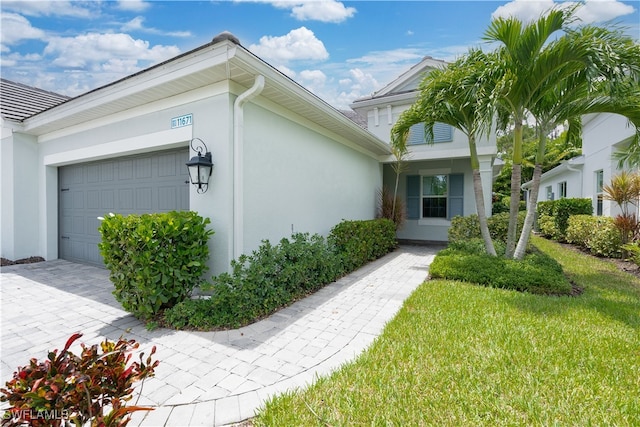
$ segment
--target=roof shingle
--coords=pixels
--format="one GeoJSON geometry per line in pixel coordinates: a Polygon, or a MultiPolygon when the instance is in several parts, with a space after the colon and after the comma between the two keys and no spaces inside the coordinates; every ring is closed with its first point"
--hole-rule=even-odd
{"type": "Polygon", "coordinates": [[[69,99],[69,97],[4,79],[0,79],[0,113],[3,119],[17,121],[21,121],[35,114],[57,105],[69,99]]]}

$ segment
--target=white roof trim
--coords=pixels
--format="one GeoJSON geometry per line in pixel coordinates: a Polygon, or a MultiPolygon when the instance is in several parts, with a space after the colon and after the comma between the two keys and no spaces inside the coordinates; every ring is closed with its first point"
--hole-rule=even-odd
{"type": "MultiPolygon", "coordinates": [[[[563,162],[559,165],[552,169],[542,174],[540,182],[546,179],[551,178],[562,173],[566,171],[575,172],[571,167],[582,168],[585,161],[585,155],[580,155],[563,162]]],[[[530,188],[533,183],[532,180],[523,184],[522,187],[524,190],[530,188]]]]}

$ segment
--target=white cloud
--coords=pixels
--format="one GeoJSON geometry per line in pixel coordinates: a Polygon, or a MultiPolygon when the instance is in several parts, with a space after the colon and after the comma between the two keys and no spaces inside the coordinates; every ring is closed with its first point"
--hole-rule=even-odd
{"type": "Polygon", "coordinates": [[[249,46],[249,50],[258,56],[269,62],[274,62],[276,66],[292,61],[299,60],[323,60],[328,59],[329,55],[322,41],[316,38],[314,33],[305,27],[301,27],[291,31],[287,34],[283,36],[264,36],[260,38],[259,44],[253,44],[249,46]]]}
{"type": "Polygon", "coordinates": [[[315,20],[323,22],[336,23],[342,22],[349,18],[353,17],[356,12],[356,9],[352,7],[345,7],[343,3],[332,0],[327,1],[314,1],[296,2],[297,4],[291,8],[292,12],[292,16],[299,20],[315,20]]]}
{"type": "Polygon", "coordinates": [[[132,11],[136,12],[140,12],[145,10],[152,6],[148,2],[141,0],[118,0],[118,8],[122,10],[132,11]]]}
{"type": "Polygon", "coordinates": [[[128,22],[122,25],[121,28],[122,31],[126,31],[139,30],[144,28],[143,23],[145,18],[141,16],[137,16],[128,22]]]}
{"type": "MultiPolygon", "coordinates": [[[[554,7],[559,7],[566,8],[575,6],[578,2],[556,2],[552,0],[514,0],[497,8],[492,14],[492,18],[505,17],[515,17],[526,22],[534,21],[554,7]]],[[[616,0],[586,0],[577,10],[576,15],[582,24],[588,24],[609,21],[618,17],[633,13],[635,8],[616,0]]]]}
{"type": "Polygon", "coordinates": [[[165,31],[155,28],[151,27],[147,27],[144,25],[145,17],[142,16],[138,16],[127,22],[120,27],[120,30],[124,32],[135,31],[143,32],[150,34],[170,36],[175,37],[190,37],[192,34],[188,31],[165,31]]]}
{"type": "Polygon", "coordinates": [[[30,22],[24,17],[20,15],[12,13],[2,13],[0,17],[1,35],[3,50],[5,45],[12,45],[22,40],[33,39],[42,39],[46,34],[41,30],[32,26],[30,22]]]}
{"type": "Polygon", "coordinates": [[[298,82],[309,90],[313,93],[317,93],[323,89],[327,80],[327,76],[323,72],[319,70],[304,70],[299,73],[297,78],[298,82]]]}
{"type": "Polygon", "coordinates": [[[96,17],[96,7],[100,7],[99,2],[84,2],[64,1],[61,0],[57,1],[2,1],[2,9],[11,10],[29,16],[67,16],[88,18],[89,17],[96,17]]]}
{"type": "Polygon", "coordinates": [[[312,20],[331,23],[340,23],[355,15],[356,9],[352,7],[347,7],[341,2],[334,0],[233,0],[237,2],[243,2],[266,3],[278,8],[291,10],[291,16],[298,20],[312,20]]]}
{"type": "Polygon", "coordinates": [[[123,74],[137,71],[143,66],[159,62],[179,54],[180,50],[175,46],[166,46],[158,45],[150,47],[149,42],[133,38],[127,34],[109,34],[89,33],[71,38],[59,37],[51,39],[44,50],[44,56],[54,56],[53,65],[63,68],[81,68],[95,71],[119,69],[123,74]]]}
{"type": "Polygon", "coordinates": [[[605,22],[628,14],[632,14],[635,10],[631,5],[628,5],[616,0],[587,0],[584,5],[584,6],[577,10],[577,15],[584,24],[600,22],[605,22]]]}

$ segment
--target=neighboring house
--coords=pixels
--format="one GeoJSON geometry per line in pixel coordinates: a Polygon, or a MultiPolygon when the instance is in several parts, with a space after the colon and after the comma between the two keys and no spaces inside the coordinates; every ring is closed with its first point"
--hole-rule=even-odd
{"type": "MultiPolygon", "coordinates": [[[[611,182],[611,177],[622,172],[618,168],[618,161],[613,157],[614,153],[625,149],[632,140],[635,130],[624,116],[613,114],[591,114],[583,117],[582,130],[583,134],[582,149],[583,154],[563,162],[558,166],[542,174],[538,201],[553,200],[561,198],[588,198],[592,200],[593,210],[594,215],[614,216],[620,213],[620,209],[616,202],[604,199],[602,188],[611,182]]],[[[527,197],[532,184],[531,180],[523,185],[527,197]]]]}
{"type": "MultiPolygon", "coordinates": [[[[242,47],[231,34],[222,34],[208,44],[123,79],[68,100],[54,96],[52,102],[22,115],[11,115],[20,105],[9,104],[4,81],[1,94],[3,114],[1,152],[2,163],[1,256],[14,259],[30,256],[103,264],[97,248],[99,217],[111,212],[124,214],[189,208],[210,219],[215,234],[210,239],[211,271],[214,275],[228,270],[232,259],[256,249],[264,238],[276,242],[294,232],[326,233],[343,219],[372,219],[375,215],[378,191],[383,181],[381,160],[390,155],[389,145],[242,47]],[[207,193],[199,194],[187,180],[186,162],[196,153],[188,147],[193,137],[203,140],[212,154],[214,166],[207,193]]],[[[28,96],[25,102],[41,98],[28,96]]]]}
{"type": "MultiPolygon", "coordinates": [[[[407,221],[398,232],[398,238],[404,240],[448,241],[447,233],[452,218],[457,215],[465,216],[476,212],[468,140],[462,132],[447,125],[439,123],[434,128],[434,139],[431,144],[424,140],[424,127],[418,124],[412,128],[409,139],[409,151],[405,170],[400,177],[398,193],[405,202],[407,209],[407,221]]],[[[367,119],[367,129],[382,140],[390,141],[390,130],[402,113],[414,103],[419,94],[418,85],[431,70],[446,67],[447,63],[426,56],[422,61],[382,89],[371,95],[354,101],[351,108],[367,119]]],[[[496,161],[496,136],[493,132],[489,138],[480,138],[477,143],[487,214],[491,212],[492,183],[500,168],[496,161]]],[[[394,156],[387,156],[384,160],[384,184],[393,191],[395,187],[396,176],[392,166],[394,156]]]]}

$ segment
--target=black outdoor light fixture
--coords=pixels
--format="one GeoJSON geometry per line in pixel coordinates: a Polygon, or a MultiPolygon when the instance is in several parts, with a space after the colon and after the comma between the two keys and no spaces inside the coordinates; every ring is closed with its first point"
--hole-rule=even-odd
{"type": "Polygon", "coordinates": [[[211,152],[209,152],[204,142],[199,138],[193,138],[190,142],[191,149],[197,152],[197,156],[192,157],[186,164],[188,168],[190,180],[193,185],[197,186],[197,192],[201,194],[206,192],[208,188],[209,179],[211,175],[213,165],[211,152]]]}

